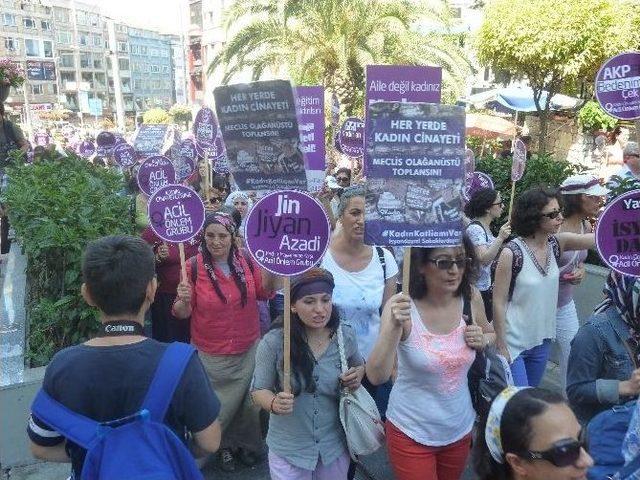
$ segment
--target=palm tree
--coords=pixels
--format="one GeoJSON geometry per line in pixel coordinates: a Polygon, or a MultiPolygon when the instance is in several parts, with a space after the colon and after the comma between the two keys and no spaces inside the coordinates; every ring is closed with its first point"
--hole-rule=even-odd
{"type": "Polygon", "coordinates": [[[461,48],[459,36],[447,33],[448,11],[445,1],[373,0],[239,0],[225,12],[225,26],[232,36],[209,65],[209,74],[219,67],[224,68],[223,83],[227,83],[234,74],[249,68],[255,81],[267,71],[275,75],[286,74],[297,84],[320,84],[337,94],[347,115],[362,114],[366,65],[377,64],[439,65],[443,67],[444,91],[460,90],[470,70],[470,66],[461,48]],[[428,33],[418,27],[425,24],[440,25],[428,33]]]}

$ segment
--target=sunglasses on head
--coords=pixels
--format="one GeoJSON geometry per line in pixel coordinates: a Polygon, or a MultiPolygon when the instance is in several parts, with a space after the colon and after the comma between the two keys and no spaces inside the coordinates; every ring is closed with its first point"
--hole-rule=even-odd
{"type": "Polygon", "coordinates": [[[549,449],[542,451],[526,451],[521,456],[529,460],[545,460],[551,463],[557,467],[564,467],[574,465],[580,457],[581,449],[586,448],[584,441],[580,441],[573,439],[564,439],[557,442],[549,449]]]}
{"type": "Polygon", "coordinates": [[[441,270],[450,270],[454,264],[460,269],[465,268],[471,262],[471,258],[461,258],[457,259],[428,259],[427,261],[436,265],[437,268],[441,270]]]}
{"type": "Polygon", "coordinates": [[[559,210],[555,210],[544,214],[541,214],[542,217],[546,217],[550,219],[556,219],[561,213],[561,211],[559,210]]]}

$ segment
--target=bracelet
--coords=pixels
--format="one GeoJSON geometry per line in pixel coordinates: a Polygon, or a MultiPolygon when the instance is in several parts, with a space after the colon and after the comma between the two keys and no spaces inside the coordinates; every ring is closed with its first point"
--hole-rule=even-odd
{"type": "Polygon", "coordinates": [[[274,410],[274,403],[277,397],[275,394],[274,397],[273,396],[270,406],[270,410],[269,408],[270,413],[275,414],[273,415],[278,415],[274,410]]]}

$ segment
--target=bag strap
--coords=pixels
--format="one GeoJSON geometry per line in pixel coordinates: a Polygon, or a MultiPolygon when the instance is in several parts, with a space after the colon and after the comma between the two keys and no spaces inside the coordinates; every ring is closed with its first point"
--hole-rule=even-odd
{"type": "Polygon", "coordinates": [[[472,311],[471,306],[471,301],[468,295],[463,295],[463,318],[465,319],[465,323],[468,325],[472,325],[473,323],[472,311]]]}
{"type": "Polygon", "coordinates": [[[148,410],[153,421],[162,423],[164,419],[173,395],[187,365],[196,349],[190,344],[175,342],[168,346],[160,361],[141,407],[148,410]]]}
{"type": "Polygon", "coordinates": [[[348,366],[344,346],[344,341],[342,327],[340,324],[337,329],[338,345],[340,357],[341,369],[342,373],[344,373],[348,370],[348,366]]]}
{"type": "Polygon", "coordinates": [[[382,267],[383,273],[383,284],[386,283],[386,264],[384,252],[383,248],[379,246],[375,246],[376,249],[380,263],[382,267]]]}
{"type": "Polygon", "coordinates": [[[489,238],[487,233],[484,227],[480,221],[476,220],[474,220],[467,225],[467,229],[472,225],[477,225],[481,227],[485,237],[486,242],[489,242],[489,238]]]}
{"type": "Polygon", "coordinates": [[[33,402],[31,408],[32,413],[38,418],[69,440],[88,450],[97,436],[99,423],[89,418],[72,411],[54,399],[41,388],[33,402]]]}

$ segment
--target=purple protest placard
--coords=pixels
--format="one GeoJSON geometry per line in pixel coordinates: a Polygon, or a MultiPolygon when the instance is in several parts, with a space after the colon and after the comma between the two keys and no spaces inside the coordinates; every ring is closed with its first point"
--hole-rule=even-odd
{"type": "Polygon", "coordinates": [[[174,166],[169,159],[164,156],[156,155],[148,158],[142,162],[137,174],[137,181],[141,191],[147,195],[151,195],[161,188],[176,183],[176,175],[174,166]]]}
{"type": "Polygon", "coordinates": [[[78,153],[82,156],[86,158],[90,157],[94,154],[96,150],[94,142],[89,140],[83,140],[78,146],[78,153]]]}
{"type": "Polygon", "coordinates": [[[514,143],[513,150],[512,166],[511,175],[511,180],[515,182],[521,179],[524,173],[526,165],[527,150],[524,142],[520,139],[516,139],[514,143]]]}
{"type": "Polygon", "coordinates": [[[138,155],[135,149],[125,141],[120,141],[113,149],[112,154],[116,162],[123,168],[128,168],[136,164],[138,160],[138,155]]]}
{"type": "Polygon", "coordinates": [[[640,52],[627,52],[615,56],[607,60],[599,70],[595,80],[595,90],[596,98],[601,106],[609,115],[622,120],[635,120],[640,118],[640,52]]]}
{"type": "Polygon", "coordinates": [[[207,107],[202,107],[198,112],[193,123],[193,131],[196,141],[201,148],[206,150],[207,149],[212,148],[217,134],[218,128],[217,122],[213,110],[207,107]]]}
{"type": "Polygon", "coordinates": [[[297,275],[306,271],[319,263],[327,248],[330,234],[330,224],[322,206],[316,199],[305,193],[291,190],[272,192],[259,200],[252,209],[247,218],[246,229],[246,242],[248,250],[261,267],[272,273],[285,276],[297,275]]]}
{"type": "Polygon", "coordinates": [[[640,277],[640,190],[633,190],[617,197],[607,206],[598,220],[596,228],[596,246],[602,260],[612,269],[624,275],[640,277]]]}
{"type": "Polygon", "coordinates": [[[304,158],[300,146],[300,138],[293,91],[289,81],[273,80],[242,84],[221,86],[214,89],[216,112],[223,138],[229,167],[240,190],[266,190],[295,189],[307,190],[307,182],[304,165],[304,158]]]}
{"type": "Polygon", "coordinates": [[[344,122],[340,130],[338,140],[341,152],[350,157],[359,157],[363,156],[364,150],[364,130],[365,124],[361,119],[354,117],[349,117],[344,122]]]}
{"type": "Polygon", "coordinates": [[[365,212],[365,243],[374,245],[434,247],[455,246],[462,242],[462,202],[461,193],[463,185],[465,146],[465,119],[464,108],[456,106],[421,103],[377,102],[370,105],[367,120],[368,147],[365,157],[368,173],[365,212]]]}
{"type": "Polygon", "coordinates": [[[462,194],[466,202],[470,201],[472,194],[481,189],[488,188],[495,189],[493,180],[490,176],[482,172],[473,172],[470,174],[465,176],[465,183],[462,194]]]}
{"type": "Polygon", "coordinates": [[[310,191],[317,191],[322,189],[325,173],[325,130],[324,107],[324,88],[320,86],[295,87],[296,105],[300,136],[301,149],[304,155],[308,187],[310,191]]]}
{"type": "Polygon", "coordinates": [[[117,142],[116,136],[112,133],[107,131],[102,131],[96,136],[97,154],[101,156],[106,157],[111,156],[113,149],[117,142]]]}
{"type": "Polygon", "coordinates": [[[51,136],[45,131],[40,131],[42,132],[37,132],[34,136],[34,138],[36,146],[43,146],[45,147],[49,145],[51,141],[51,136]]]}
{"type": "Polygon", "coordinates": [[[148,214],[150,221],[150,225],[156,235],[167,242],[178,243],[188,241],[198,235],[203,226],[205,218],[205,207],[199,195],[191,188],[180,185],[167,185],[156,191],[150,198],[148,202],[148,214]]]}
{"type": "Polygon", "coordinates": [[[184,142],[176,141],[172,146],[169,152],[169,154],[171,161],[174,166],[176,174],[176,181],[179,183],[184,181],[190,177],[196,169],[195,152],[195,144],[190,140],[185,140],[184,142]]]}

